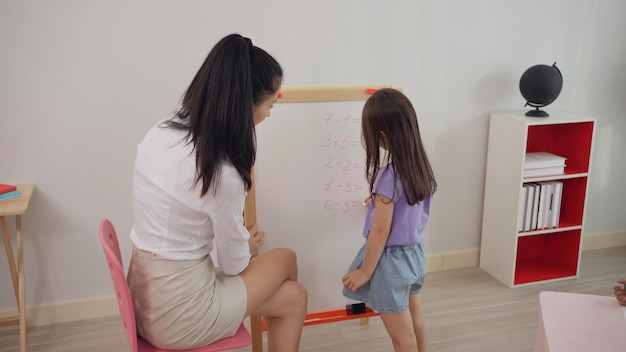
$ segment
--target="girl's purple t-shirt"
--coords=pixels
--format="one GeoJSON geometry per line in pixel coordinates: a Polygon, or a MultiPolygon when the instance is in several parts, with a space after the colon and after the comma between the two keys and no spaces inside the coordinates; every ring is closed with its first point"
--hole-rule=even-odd
{"type": "Polygon", "coordinates": [[[383,195],[393,200],[394,204],[394,210],[392,220],[390,234],[386,246],[419,244],[423,241],[425,228],[428,222],[432,195],[421,201],[413,205],[409,205],[406,200],[401,181],[394,182],[395,174],[395,170],[390,163],[386,167],[382,167],[379,171],[374,184],[372,199],[368,207],[363,232],[363,236],[367,238],[371,228],[373,220],[375,198],[377,194],[383,195]]]}

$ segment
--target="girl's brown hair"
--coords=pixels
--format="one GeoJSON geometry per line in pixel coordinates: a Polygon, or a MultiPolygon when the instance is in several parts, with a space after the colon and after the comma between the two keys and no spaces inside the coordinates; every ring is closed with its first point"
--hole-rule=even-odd
{"type": "Polygon", "coordinates": [[[427,198],[436,191],[437,183],[421,139],[416,113],[409,99],[397,89],[386,88],[377,91],[367,100],[364,106],[362,116],[362,135],[365,142],[366,156],[366,177],[370,185],[370,193],[374,188],[374,184],[382,163],[392,163],[396,173],[396,183],[398,179],[402,184],[407,202],[412,205],[427,198]],[[381,156],[381,148],[387,150],[381,156]]]}

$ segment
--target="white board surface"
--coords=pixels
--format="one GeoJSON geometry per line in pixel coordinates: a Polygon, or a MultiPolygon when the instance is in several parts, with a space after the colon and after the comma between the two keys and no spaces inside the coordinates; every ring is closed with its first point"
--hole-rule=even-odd
{"type": "Polygon", "coordinates": [[[309,313],[341,309],[353,301],[343,298],[341,279],[359,248],[365,243],[362,233],[365,211],[362,203],[369,191],[364,172],[364,150],[361,143],[361,112],[365,101],[345,101],[341,102],[316,102],[276,104],[268,118],[257,126],[257,155],[255,167],[256,211],[258,226],[267,233],[263,250],[279,247],[290,247],[298,254],[299,280],[309,290],[309,313]]]}

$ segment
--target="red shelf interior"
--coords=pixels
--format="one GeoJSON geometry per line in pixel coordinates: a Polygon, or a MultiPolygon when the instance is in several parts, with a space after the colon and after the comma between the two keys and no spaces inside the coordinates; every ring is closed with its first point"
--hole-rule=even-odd
{"type": "Polygon", "coordinates": [[[558,124],[537,125],[529,126],[526,152],[538,152],[543,151],[552,153],[566,158],[566,174],[570,169],[576,172],[588,172],[588,167],[590,158],[593,129],[593,121],[581,122],[558,124]]]}
{"type": "MultiPolygon", "coordinates": [[[[314,313],[307,314],[305,318],[304,325],[312,325],[335,322],[347,320],[366,318],[379,315],[368,307],[366,307],[366,312],[361,314],[347,314],[346,309],[314,313]]],[[[267,327],[263,321],[262,325],[263,331],[267,331],[267,327]]]]}
{"type": "Polygon", "coordinates": [[[530,236],[526,236],[518,238],[517,258],[516,263],[514,285],[573,276],[577,276],[578,259],[581,230],[573,230],[557,233],[553,233],[530,236]]]}
{"type": "Polygon", "coordinates": [[[563,189],[561,203],[560,219],[562,223],[578,225],[582,225],[584,210],[585,198],[587,183],[587,177],[580,177],[582,178],[565,179],[561,180],[563,183],[563,189]]]}

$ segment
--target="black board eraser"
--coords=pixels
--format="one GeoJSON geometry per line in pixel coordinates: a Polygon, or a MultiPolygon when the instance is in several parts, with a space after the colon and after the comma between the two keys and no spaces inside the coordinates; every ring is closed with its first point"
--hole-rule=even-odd
{"type": "Polygon", "coordinates": [[[366,313],[366,307],[365,303],[357,303],[353,304],[350,304],[346,305],[346,311],[347,315],[351,315],[360,314],[366,313]]]}

